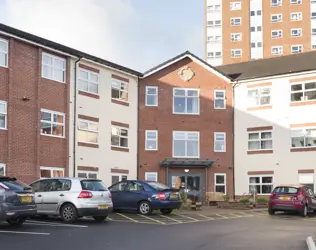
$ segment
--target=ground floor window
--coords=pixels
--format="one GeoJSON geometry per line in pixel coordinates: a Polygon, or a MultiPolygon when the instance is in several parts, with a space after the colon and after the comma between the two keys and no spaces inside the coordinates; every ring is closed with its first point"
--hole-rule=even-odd
{"type": "Polygon", "coordinates": [[[309,173],[307,174],[299,174],[298,176],[298,180],[299,184],[300,184],[304,185],[308,187],[314,192],[314,175],[313,173],[309,173]]]}
{"type": "Polygon", "coordinates": [[[80,170],[82,171],[78,171],[78,177],[81,178],[86,178],[97,179],[98,177],[98,172],[92,171],[84,171],[80,170]]]}
{"type": "Polygon", "coordinates": [[[1,164],[0,162],[0,176],[5,176],[6,174],[5,168],[5,164],[1,164]]]}
{"type": "Polygon", "coordinates": [[[145,172],[145,180],[148,181],[158,181],[158,173],[156,172],[145,172]]]}
{"type": "Polygon", "coordinates": [[[226,174],[216,173],[218,174],[215,174],[214,182],[215,184],[215,192],[220,192],[226,195],[226,174]]]}
{"type": "Polygon", "coordinates": [[[62,177],[64,177],[64,168],[48,167],[40,167],[40,177],[43,178],[62,177]]]}
{"type": "Polygon", "coordinates": [[[273,176],[249,176],[249,192],[251,193],[255,190],[257,194],[269,194],[272,192],[273,188],[273,176]]]}
{"type": "Polygon", "coordinates": [[[128,178],[129,177],[125,174],[112,174],[111,179],[111,185],[112,185],[118,182],[127,180],[128,178]]]}

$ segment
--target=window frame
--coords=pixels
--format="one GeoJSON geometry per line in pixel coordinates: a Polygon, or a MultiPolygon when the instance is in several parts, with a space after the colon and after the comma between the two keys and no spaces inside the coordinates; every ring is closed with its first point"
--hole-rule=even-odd
{"type": "Polygon", "coordinates": [[[158,130],[145,130],[145,151],[158,151],[158,130]],[[150,149],[146,146],[148,146],[147,141],[155,141],[156,143],[156,148],[152,149],[150,149]],[[148,133],[152,133],[154,132],[155,134],[155,140],[153,139],[148,139],[148,133]]]}
{"type": "Polygon", "coordinates": [[[265,130],[255,131],[247,131],[247,151],[262,151],[273,150],[273,129],[269,130],[265,130]],[[272,144],[271,148],[263,149],[259,148],[261,149],[249,149],[249,142],[251,141],[259,141],[260,143],[260,148],[261,146],[261,142],[264,141],[272,141],[271,146],[272,144]],[[270,132],[271,134],[271,138],[266,139],[262,139],[261,136],[262,133],[266,133],[264,132],[270,132]],[[259,139],[255,139],[251,140],[249,138],[249,134],[254,134],[257,133],[259,134],[259,139]]]}
{"type": "Polygon", "coordinates": [[[127,183],[128,179],[128,175],[130,174],[122,173],[112,173],[110,174],[111,178],[111,185],[109,186],[112,186],[119,183],[123,181],[126,181],[127,183]],[[113,176],[119,177],[119,181],[115,183],[112,183],[112,177],[115,177],[113,176]],[[124,176],[126,176],[126,180],[122,180],[123,175],[124,176]]]}
{"type": "Polygon", "coordinates": [[[271,55],[282,55],[283,53],[283,46],[272,46],[271,49],[271,55]],[[282,52],[280,53],[273,53],[273,49],[278,49],[278,51],[282,52]]]}
{"type": "Polygon", "coordinates": [[[158,172],[145,172],[145,181],[150,181],[152,180],[148,180],[147,177],[149,175],[155,175],[155,181],[158,182],[158,172]]]}
{"type": "Polygon", "coordinates": [[[81,80],[89,82],[88,83],[88,91],[86,90],[80,89],[80,86],[79,81],[78,84],[78,91],[80,91],[91,94],[96,95],[100,95],[100,73],[99,73],[85,69],[79,67],[78,70],[79,71],[87,72],[88,74],[88,80],[84,79],[83,80],[80,76],[80,72],[78,72],[78,81],[81,80]],[[91,83],[95,84],[99,87],[96,88],[98,89],[97,93],[96,93],[89,91],[89,84],[91,83]],[[98,79],[98,82],[91,82],[90,77],[91,79],[90,75],[92,74],[97,75],[98,79]]]}
{"type": "Polygon", "coordinates": [[[129,103],[130,100],[129,95],[129,82],[124,81],[120,80],[117,79],[112,77],[111,80],[111,89],[110,93],[111,97],[111,100],[115,100],[121,102],[129,103]],[[113,98],[112,96],[113,82],[119,82],[120,84],[120,88],[117,88],[115,87],[113,88],[119,91],[119,93],[123,92],[127,93],[127,100],[125,100],[118,98],[113,98]],[[122,83],[127,85],[127,90],[125,91],[126,90],[121,90],[122,83]]]}
{"type": "Polygon", "coordinates": [[[159,102],[158,97],[159,97],[158,92],[158,86],[146,86],[145,91],[146,91],[145,94],[145,106],[150,107],[157,107],[159,102]],[[156,96],[156,104],[154,105],[149,105],[147,102],[148,95],[151,96],[156,96]],[[156,94],[148,94],[148,89],[154,89],[156,90],[156,94]]]}
{"type": "Polygon", "coordinates": [[[302,53],[304,52],[304,48],[303,44],[298,44],[294,45],[291,45],[291,54],[295,54],[302,53]],[[293,52],[293,47],[299,47],[297,48],[301,47],[301,51],[295,52],[293,52]]]}
{"type": "Polygon", "coordinates": [[[248,189],[250,192],[250,186],[261,186],[261,193],[255,193],[258,195],[264,195],[268,196],[272,194],[270,193],[263,194],[262,191],[262,186],[265,185],[272,185],[272,189],[271,189],[273,192],[274,188],[274,175],[268,174],[266,175],[248,175],[248,189]],[[255,178],[259,177],[260,178],[260,182],[258,184],[256,183],[254,184],[250,183],[250,177],[255,177],[255,178]],[[262,180],[263,177],[272,177],[272,182],[270,183],[263,183],[262,180]]]}
{"type": "Polygon", "coordinates": [[[229,34],[231,35],[231,42],[238,42],[242,41],[242,33],[240,32],[238,33],[233,33],[229,34]],[[236,36],[240,36],[240,40],[238,40],[237,41],[236,36]]]}
{"type": "Polygon", "coordinates": [[[282,0],[277,0],[277,3],[275,4],[274,5],[273,0],[271,0],[270,5],[270,7],[278,7],[282,6],[282,0]]]}
{"type": "Polygon", "coordinates": [[[290,0],[290,5],[301,5],[302,4],[302,0],[290,0]],[[294,3],[294,1],[295,1],[295,2],[294,3]]]}
{"type": "MultiPolygon", "coordinates": [[[[67,73],[66,75],[67,65],[67,60],[65,58],[57,56],[44,52],[42,52],[41,59],[41,76],[42,78],[58,82],[62,83],[66,83],[66,79],[67,73]],[[46,77],[42,74],[44,73],[43,66],[45,65],[54,69],[55,63],[55,59],[57,59],[64,62],[65,67],[66,68],[62,69],[64,76],[63,74],[64,81],[61,81],[54,79],[54,71],[53,69],[53,74],[52,78],[46,77]],[[43,57],[44,55],[52,58],[53,62],[52,66],[43,63],[43,57]]],[[[58,70],[60,70],[59,68],[58,70]]]]}
{"type": "Polygon", "coordinates": [[[271,14],[270,19],[271,17],[271,23],[278,23],[283,22],[283,17],[282,13],[277,13],[279,14],[271,14]],[[273,18],[274,16],[281,17],[279,18],[275,21],[273,21],[273,18]]]}
{"type": "Polygon", "coordinates": [[[86,177],[84,178],[89,178],[89,176],[87,175],[92,174],[96,174],[96,179],[100,178],[99,177],[99,172],[97,171],[93,171],[81,170],[77,170],[77,176],[78,178],[82,178],[83,177],[79,177],[79,173],[84,174],[86,174],[86,177]]]}
{"type": "Polygon", "coordinates": [[[310,89],[306,91],[305,88],[305,84],[316,82],[316,80],[310,80],[312,81],[307,81],[291,83],[290,86],[290,97],[291,103],[299,103],[303,102],[301,103],[307,102],[316,101],[316,99],[310,100],[305,100],[305,94],[307,92],[316,91],[316,88],[310,89]],[[296,101],[292,101],[291,95],[294,93],[299,93],[302,92],[304,98],[303,98],[304,100],[296,101]],[[292,86],[294,85],[302,85],[302,90],[300,90],[292,91],[292,86]]]}
{"type": "Polygon", "coordinates": [[[231,49],[231,56],[230,54],[231,58],[242,58],[242,49],[231,49]],[[234,53],[232,53],[237,51],[240,51],[240,56],[236,56],[236,55],[233,56],[234,53]]]}
{"type": "MultiPolygon", "coordinates": [[[[200,89],[194,88],[188,88],[174,87],[173,90],[173,96],[172,100],[173,106],[173,114],[180,115],[200,115],[200,89]],[[178,90],[184,90],[185,92],[185,96],[182,96],[182,98],[185,98],[186,107],[186,112],[182,113],[180,112],[176,112],[175,109],[175,100],[174,102],[175,96],[175,91],[178,90]],[[194,98],[198,98],[198,109],[197,113],[187,113],[187,97],[188,99],[187,92],[189,91],[197,91],[197,93],[198,95],[193,97],[192,99],[194,98]]],[[[179,97],[181,96],[176,96],[179,97]]]]}
{"type": "Polygon", "coordinates": [[[216,13],[221,11],[222,9],[222,5],[220,4],[211,4],[213,5],[208,5],[207,8],[207,12],[210,13],[216,13]],[[219,5],[220,9],[216,9],[216,5],[218,7],[219,5]]]}
{"type": "Polygon", "coordinates": [[[271,39],[281,39],[283,36],[283,30],[279,30],[281,29],[277,30],[271,30],[271,39]],[[273,32],[277,32],[278,34],[277,38],[276,36],[273,36],[273,32]]]}
{"type": "Polygon", "coordinates": [[[214,132],[214,152],[226,152],[226,132],[214,132]],[[216,140],[216,136],[219,135],[224,135],[224,150],[216,150],[216,142],[219,142],[217,141],[221,142],[220,140],[216,140]]]}
{"type": "Polygon", "coordinates": [[[290,30],[291,36],[292,37],[302,37],[303,35],[303,29],[301,28],[293,28],[290,30]],[[292,31],[293,32],[294,31],[298,31],[299,35],[293,35],[292,31]]]}
{"type": "Polygon", "coordinates": [[[214,109],[226,109],[226,90],[223,90],[218,89],[214,90],[214,109]],[[224,107],[217,108],[215,104],[216,99],[217,100],[224,100],[224,107]],[[220,92],[224,93],[224,97],[222,98],[217,98],[216,94],[218,94],[216,93],[220,92]]]}
{"type": "MultiPolygon", "coordinates": [[[[174,158],[200,158],[200,132],[198,131],[173,131],[172,138],[172,154],[174,158]],[[198,137],[198,152],[197,156],[177,156],[175,154],[175,134],[178,133],[185,133],[185,140],[181,140],[187,142],[187,137],[189,133],[196,134],[198,137]]],[[[185,147],[186,155],[187,155],[187,143],[185,143],[185,147]]]]}
{"type": "Polygon", "coordinates": [[[208,58],[215,59],[222,58],[222,51],[210,51],[212,52],[208,52],[207,55],[208,58]],[[213,53],[213,56],[208,55],[211,53],[213,53]],[[220,53],[220,56],[215,55],[218,53],[220,53]]]}
{"type": "Polygon", "coordinates": [[[261,86],[263,87],[251,88],[247,89],[247,98],[248,102],[250,98],[249,95],[249,91],[253,90],[257,90],[258,92],[257,98],[259,99],[259,103],[258,105],[250,106],[248,107],[260,107],[271,106],[272,104],[272,86],[261,86]],[[266,97],[264,96],[269,96],[270,98],[270,103],[268,104],[260,104],[260,101],[261,97],[266,97]],[[268,95],[264,94],[260,94],[260,90],[263,89],[270,89],[270,94],[268,95]]]}
{"type": "Polygon", "coordinates": [[[7,51],[0,51],[0,53],[5,55],[6,61],[5,60],[5,65],[1,65],[0,63],[0,67],[7,68],[9,67],[9,41],[5,39],[0,38],[0,42],[2,42],[6,44],[7,46],[7,51]]]}
{"type": "Polygon", "coordinates": [[[126,147],[118,145],[113,145],[112,143],[112,139],[111,142],[111,147],[119,148],[128,149],[129,149],[130,144],[129,143],[129,128],[119,126],[113,125],[111,125],[111,139],[112,137],[112,129],[113,127],[116,128],[127,130],[127,136],[123,136],[119,135],[119,138],[124,137],[122,138],[127,138],[127,142],[128,146],[126,147]]]}
{"type": "Polygon", "coordinates": [[[1,115],[4,115],[5,119],[4,129],[3,127],[0,127],[0,130],[7,130],[7,126],[8,114],[7,107],[8,109],[7,101],[4,101],[0,100],[0,104],[4,104],[5,108],[5,112],[3,113],[0,112],[1,115]]]}
{"type": "Polygon", "coordinates": [[[222,27],[222,20],[220,19],[216,19],[218,20],[208,20],[207,23],[207,27],[214,27],[212,28],[222,27]],[[209,23],[212,22],[212,24],[209,23]]]}
{"type": "Polygon", "coordinates": [[[315,125],[310,127],[303,127],[295,128],[291,128],[290,132],[291,134],[290,133],[291,143],[291,149],[303,149],[312,148],[316,148],[316,144],[315,146],[309,146],[297,147],[293,147],[292,144],[292,138],[301,138],[297,136],[298,137],[293,137],[292,135],[292,131],[304,130],[304,145],[306,145],[306,139],[312,136],[307,136],[306,134],[306,130],[311,129],[316,129],[315,125]]]}
{"type": "Polygon", "coordinates": [[[240,17],[234,17],[230,18],[230,26],[237,26],[237,27],[242,25],[242,18],[240,17]],[[233,25],[233,20],[237,20],[238,18],[240,21],[238,25],[234,24],[233,25]]]}
{"type": "Polygon", "coordinates": [[[46,134],[42,133],[41,124],[42,122],[46,123],[50,123],[52,125],[54,124],[61,125],[61,123],[54,122],[51,120],[52,121],[48,121],[40,119],[40,135],[53,137],[60,138],[65,138],[65,137],[66,119],[65,121],[66,116],[65,113],[49,110],[45,109],[41,109],[40,112],[50,113],[53,120],[53,116],[54,114],[63,116],[63,124],[62,122],[63,128],[63,136],[59,136],[50,134],[46,134]]]}
{"type": "MultiPolygon", "coordinates": [[[[48,178],[64,178],[65,176],[65,168],[55,167],[40,166],[40,173],[42,169],[43,170],[50,170],[50,174],[52,176],[48,178]],[[61,171],[63,172],[63,176],[61,177],[55,177],[53,176],[53,172],[54,170],[61,171]]],[[[40,179],[45,179],[49,177],[41,177],[41,176],[40,174],[40,179]]]]}
{"type": "Polygon", "coordinates": [[[235,2],[230,2],[230,11],[242,10],[240,9],[242,9],[242,5],[241,1],[233,1],[235,2]],[[236,8],[236,5],[240,7],[238,8],[236,8]]]}
{"type": "Polygon", "coordinates": [[[303,16],[302,12],[291,12],[290,15],[290,21],[293,22],[298,21],[302,21],[303,20],[303,16]],[[300,19],[294,19],[293,20],[292,15],[295,15],[300,16],[300,19]]]}
{"type": "Polygon", "coordinates": [[[216,186],[223,186],[225,187],[225,191],[224,195],[228,194],[227,193],[227,188],[226,184],[227,182],[227,178],[226,173],[215,173],[214,176],[214,192],[216,192],[216,186]],[[219,176],[224,176],[224,184],[220,183],[217,183],[216,181],[216,177],[219,176]]]}
{"type": "Polygon", "coordinates": [[[216,44],[221,43],[222,43],[222,36],[220,35],[212,35],[207,37],[207,42],[210,43],[216,44]],[[216,39],[216,38],[220,38],[221,39],[216,39]],[[208,39],[211,38],[213,39],[208,39]]]}
{"type": "Polygon", "coordinates": [[[98,141],[97,143],[84,141],[79,140],[79,135],[78,138],[78,142],[86,143],[90,144],[99,145],[99,122],[94,122],[92,121],[79,118],[78,117],[77,124],[77,131],[85,131],[91,133],[97,134],[97,141],[98,141]],[[84,129],[80,128],[80,122],[84,122],[88,123],[88,129],[84,129]],[[94,124],[98,125],[98,127],[97,131],[89,130],[90,124],[94,124]]]}
{"type": "MultiPolygon", "coordinates": [[[[2,176],[6,176],[6,164],[2,163],[0,163],[0,169],[3,168],[4,175],[2,176]]],[[[1,175],[0,174],[0,176],[1,176],[1,175]]]]}

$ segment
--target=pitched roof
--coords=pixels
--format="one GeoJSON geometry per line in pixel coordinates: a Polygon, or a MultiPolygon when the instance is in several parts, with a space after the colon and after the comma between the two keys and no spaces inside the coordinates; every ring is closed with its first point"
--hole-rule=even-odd
{"type": "Polygon", "coordinates": [[[262,59],[245,62],[241,63],[231,64],[215,67],[219,70],[223,72],[235,80],[243,80],[281,75],[292,73],[297,73],[307,71],[311,71],[316,69],[316,51],[311,51],[313,52],[308,52],[276,57],[272,58],[262,59]]]}
{"type": "Polygon", "coordinates": [[[72,48],[63,45],[34,35],[14,28],[0,23],[0,31],[13,35],[17,37],[22,38],[47,47],[58,50],[65,53],[78,57],[87,59],[104,65],[136,76],[141,76],[142,74],[141,73],[134,70],[114,63],[103,59],[72,48]]]}
{"type": "Polygon", "coordinates": [[[166,61],[147,71],[143,74],[143,76],[144,78],[149,76],[181,60],[185,58],[189,58],[193,61],[197,63],[208,70],[213,72],[219,76],[226,79],[227,81],[231,81],[232,79],[221,71],[221,70],[216,68],[212,66],[206,62],[189,51],[185,51],[185,52],[178,55],[166,61]]]}

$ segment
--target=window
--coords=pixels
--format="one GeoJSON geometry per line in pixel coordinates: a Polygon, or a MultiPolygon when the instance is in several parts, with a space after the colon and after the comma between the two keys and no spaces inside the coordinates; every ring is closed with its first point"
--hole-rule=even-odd
{"type": "Polygon", "coordinates": [[[251,28],[250,26],[250,31],[253,32],[257,32],[255,31],[260,32],[262,31],[262,27],[260,26],[254,27],[256,26],[252,26],[251,28]]]}
{"type": "Polygon", "coordinates": [[[199,157],[199,132],[190,132],[174,131],[173,134],[173,157],[199,157]]]}
{"type": "Polygon", "coordinates": [[[257,106],[271,105],[271,88],[269,87],[261,87],[263,88],[249,89],[248,92],[248,102],[250,107],[257,106]]]}
{"type": "Polygon", "coordinates": [[[221,58],[222,56],[222,52],[221,51],[218,51],[214,52],[208,52],[208,58],[215,58],[213,59],[217,58],[221,58]]]}
{"type": "Polygon", "coordinates": [[[241,18],[239,17],[237,18],[231,18],[231,26],[240,26],[241,24],[241,18]]]}
{"type": "Polygon", "coordinates": [[[282,22],[282,14],[274,14],[272,15],[271,16],[271,22],[275,23],[278,22],[282,22]]]}
{"type": "Polygon", "coordinates": [[[271,36],[273,39],[277,39],[282,38],[283,33],[282,30],[272,30],[271,32],[271,36]]]}
{"type": "Polygon", "coordinates": [[[98,123],[80,119],[78,121],[78,141],[80,142],[89,143],[98,144],[99,126],[99,124],[98,123]]]}
{"type": "Polygon", "coordinates": [[[262,11],[261,10],[257,10],[256,14],[257,12],[257,16],[261,16],[262,15],[262,11]]]}
{"type": "Polygon", "coordinates": [[[302,29],[301,28],[297,28],[295,29],[291,29],[291,36],[294,37],[301,37],[302,35],[302,29]]]}
{"type": "Polygon", "coordinates": [[[240,1],[238,2],[231,2],[230,5],[230,10],[241,10],[241,2],[240,1]]]}
{"type": "Polygon", "coordinates": [[[145,172],[145,180],[148,181],[153,181],[157,182],[158,180],[158,173],[156,172],[145,172]]]}
{"type": "Polygon", "coordinates": [[[283,6],[282,5],[282,0],[271,0],[271,7],[283,6]]]}
{"type": "Polygon", "coordinates": [[[62,58],[51,55],[50,54],[42,53],[42,77],[48,79],[60,82],[65,83],[66,73],[66,60],[62,58]]]}
{"type": "Polygon", "coordinates": [[[259,42],[255,43],[257,42],[252,42],[251,44],[251,48],[257,48],[255,47],[259,48],[262,47],[262,42],[259,42]]]}
{"type": "Polygon", "coordinates": [[[275,46],[271,48],[271,54],[274,55],[282,55],[283,53],[283,46],[275,46]]]}
{"type": "Polygon", "coordinates": [[[45,110],[41,109],[41,135],[53,136],[58,137],[64,137],[65,129],[65,115],[66,114],[53,111],[45,110]]]}
{"type": "Polygon", "coordinates": [[[222,21],[220,20],[211,20],[207,22],[207,25],[210,27],[221,27],[222,25],[222,21]]]}
{"type": "Polygon", "coordinates": [[[316,100],[316,82],[308,82],[306,83],[302,83],[292,84],[291,87],[291,102],[308,101],[312,100],[316,100]]]}
{"type": "Polygon", "coordinates": [[[226,91],[224,90],[215,90],[214,93],[214,108],[217,109],[226,109],[226,91]]]}
{"type": "Polygon", "coordinates": [[[158,106],[158,87],[148,86],[146,86],[146,106],[158,106]]]}
{"type": "Polygon", "coordinates": [[[126,181],[128,178],[128,176],[124,174],[112,174],[111,179],[111,185],[112,185],[121,181],[126,181]]]}
{"type": "Polygon", "coordinates": [[[78,88],[79,90],[95,94],[98,94],[99,92],[99,74],[87,70],[79,69],[78,80],[78,88]]]}
{"type": "Polygon", "coordinates": [[[128,129],[124,128],[123,128],[112,126],[111,143],[111,145],[115,147],[119,147],[128,148],[128,129]]]}
{"type": "Polygon", "coordinates": [[[226,152],[226,133],[220,132],[215,132],[214,135],[214,152],[226,152]]]}
{"type": "Polygon", "coordinates": [[[291,5],[302,4],[302,0],[290,0],[290,3],[291,5]]]}
{"type": "Polygon", "coordinates": [[[116,79],[112,79],[112,85],[111,98],[116,100],[125,101],[123,102],[128,102],[128,83],[126,82],[121,81],[116,79]]]}
{"type": "Polygon", "coordinates": [[[3,101],[0,101],[0,129],[6,129],[7,127],[7,102],[3,101]]]}
{"type": "Polygon", "coordinates": [[[312,45],[312,50],[316,50],[316,45],[312,45]]]}
{"type": "Polygon", "coordinates": [[[309,188],[314,192],[314,174],[298,174],[298,183],[305,186],[309,188]]]}
{"type": "Polygon", "coordinates": [[[255,132],[248,132],[248,149],[249,151],[254,150],[268,150],[272,149],[272,132],[270,131],[263,131],[257,132],[257,131],[255,132]]]}
{"type": "Polygon", "coordinates": [[[5,176],[6,174],[5,168],[5,164],[1,164],[0,162],[0,176],[5,176]]]}
{"type": "Polygon", "coordinates": [[[178,114],[199,114],[199,90],[197,89],[173,88],[173,113],[178,114]]]}
{"type": "Polygon", "coordinates": [[[316,128],[301,128],[299,129],[292,129],[291,132],[291,136],[292,148],[299,148],[312,147],[316,147],[316,128]]]}
{"type": "Polygon", "coordinates": [[[219,4],[215,5],[213,5],[207,6],[207,11],[212,13],[213,12],[220,12],[221,10],[221,5],[219,4]]]}
{"type": "Polygon", "coordinates": [[[291,52],[292,54],[299,53],[303,52],[303,45],[292,45],[291,48],[291,52]]]}
{"type": "Polygon", "coordinates": [[[316,12],[312,12],[311,15],[311,19],[315,19],[316,17],[316,12]]]}
{"type": "Polygon", "coordinates": [[[234,58],[240,58],[242,55],[242,50],[240,49],[232,49],[231,52],[231,57],[234,58]]]}
{"type": "Polygon", "coordinates": [[[231,33],[231,41],[233,42],[237,42],[242,40],[242,33],[231,33]]]}
{"type": "Polygon", "coordinates": [[[40,177],[43,178],[47,178],[60,177],[64,177],[64,168],[47,167],[40,167],[40,177]]]}
{"type": "Polygon", "coordinates": [[[213,43],[221,43],[222,41],[222,36],[218,35],[216,36],[210,36],[206,39],[208,39],[208,42],[213,43]]]}
{"type": "Polygon", "coordinates": [[[214,180],[215,186],[215,192],[219,192],[224,194],[225,196],[226,194],[226,174],[215,174],[215,182],[214,180]]]}
{"type": "Polygon", "coordinates": [[[313,34],[311,35],[316,35],[316,28],[313,28],[311,33],[313,34]]]}
{"type": "Polygon", "coordinates": [[[156,130],[146,130],[145,133],[145,149],[148,150],[158,150],[158,131],[156,130]]]}
{"type": "Polygon", "coordinates": [[[298,21],[302,20],[302,12],[292,12],[290,15],[291,22],[292,21],[298,21]]]}
{"type": "Polygon", "coordinates": [[[97,179],[98,177],[98,172],[92,171],[84,171],[80,170],[79,172],[78,170],[78,177],[81,178],[86,178],[97,179]]]}
{"type": "Polygon", "coordinates": [[[264,194],[270,195],[273,189],[273,177],[271,176],[249,176],[249,192],[256,191],[257,194],[266,195],[264,194]]]}
{"type": "Polygon", "coordinates": [[[4,67],[8,67],[8,41],[1,39],[0,40],[0,66],[4,67]]]}

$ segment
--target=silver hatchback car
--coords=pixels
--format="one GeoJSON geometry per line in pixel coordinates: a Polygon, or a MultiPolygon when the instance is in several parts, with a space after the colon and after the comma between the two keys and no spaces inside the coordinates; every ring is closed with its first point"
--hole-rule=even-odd
{"type": "Polygon", "coordinates": [[[55,216],[61,216],[64,221],[69,222],[74,222],[78,217],[91,216],[97,221],[104,221],[107,217],[109,213],[113,209],[113,205],[110,193],[101,180],[95,179],[69,178],[61,178],[49,178],[41,179],[32,183],[30,185],[35,193],[35,202],[37,206],[37,215],[46,216],[50,215],[55,216]]]}

